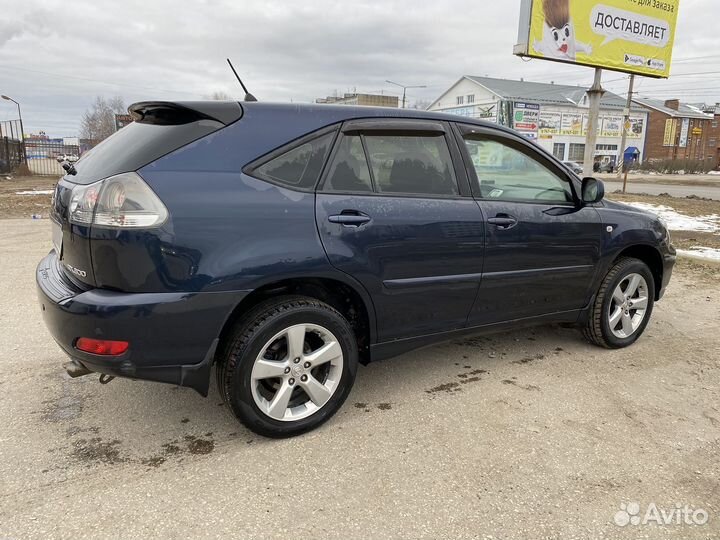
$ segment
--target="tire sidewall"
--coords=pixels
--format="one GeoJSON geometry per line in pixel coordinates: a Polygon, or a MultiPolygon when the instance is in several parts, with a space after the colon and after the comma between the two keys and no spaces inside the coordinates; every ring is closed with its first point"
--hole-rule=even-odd
{"type": "Polygon", "coordinates": [[[267,319],[238,354],[242,355],[237,366],[232,375],[228,391],[228,400],[231,408],[244,424],[254,431],[270,437],[283,437],[295,435],[314,429],[326,421],[342,406],[353,385],[357,369],[358,353],[355,337],[349,324],[341,315],[330,308],[303,305],[279,313],[267,319]],[[256,359],[262,349],[273,336],[285,329],[296,324],[316,324],[326,328],[336,336],[343,353],[343,366],[339,384],[331,399],[318,411],[306,418],[290,422],[273,419],[261,411],[253,398],[251,386],[251,373],[256,359]]]}
{"type": "Polygon", "coordinates": [[[620,348],[628,346],[634,343],[643,333],[650,320],[654,305],[655,284],[652,273],[646,264],[638,260],[634,260],[625,266],[608,284],[607,291],[601,307],[601,328],[604,338],[611,347],[616,348],[620,348]],[[648,288],[648,303],[644,318],[637,330],[630,336],[626,338],[619,338],[613,333],[609,323],[608,317],[609,309],[611,305],[613,292],[618,285],[628,275],[633,273],[640,274],[646,281],[648,288]]]}

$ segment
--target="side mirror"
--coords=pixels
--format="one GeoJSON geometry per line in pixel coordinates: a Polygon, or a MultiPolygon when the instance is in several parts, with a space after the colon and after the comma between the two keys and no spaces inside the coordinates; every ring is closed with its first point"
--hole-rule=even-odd
{"type": "Polygon", "coordinates": [[[586,204],[591,204],[599,202],[604,198],[605,191],[603,181],[590,177],[585,177],[582,181],[582,188],[581,190],[582,202],[586,204]]]}

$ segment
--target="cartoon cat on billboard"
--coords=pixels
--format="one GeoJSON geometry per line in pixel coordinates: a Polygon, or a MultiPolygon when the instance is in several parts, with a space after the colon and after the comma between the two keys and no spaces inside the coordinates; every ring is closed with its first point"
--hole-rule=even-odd
{"type": "Polygon", "coordinates": [[[593,48],[588,44],[581,43],[575,40],[575,34],[573,22],[570,17],[570,0],[542,0],[545,17],[543,28],[543,40],[534,42],[534,49],[545,56],[565,60],[574,61],[578,52],[590,55],[593,48]]]}

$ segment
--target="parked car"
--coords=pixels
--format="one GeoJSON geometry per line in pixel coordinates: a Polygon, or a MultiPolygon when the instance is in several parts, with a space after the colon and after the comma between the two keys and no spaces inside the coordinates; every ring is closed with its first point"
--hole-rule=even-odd
{"type": "Polygon", "coordinates": [[[233,412],[250,430],[271,437],[293,436],[321,425],[339,409],[353,385],[358,365],[459,336],[542,323],[563,323],[578,326],[592,343],[609,348],[625,347],[639,339],[670,278],[676,256],[666,228],[655,215],[603,199],[603,183],[590,177],[581,181],[554,157],[512,130],[468,118],[420,111],[342,106],[219,102],[143,102],[130,107],[134,121],[85,155],[57,185],[51,212],[54,249],[39,264],[36,275],[43,318],[56,341],[71,358],[65,367],[71,376],[100,373],[104,383],[116,376],[186,385],[207,396],[212,364],[221,396],[233,412]]]}
{"type": "Polygon", "coordinates": [[[79,159],[78,155],[72,154],[59,154],[56,158],[58,162],[62,163],[66,161],[70,163],[74,163],[78,161],[79,159]]]}
{"type": "Polygon", "coordinates": [[[563,161],[562,163],[576,174],[578,175],[582,175],[583,173],[583,169],[582,165],[572,161],[563,161]]]}

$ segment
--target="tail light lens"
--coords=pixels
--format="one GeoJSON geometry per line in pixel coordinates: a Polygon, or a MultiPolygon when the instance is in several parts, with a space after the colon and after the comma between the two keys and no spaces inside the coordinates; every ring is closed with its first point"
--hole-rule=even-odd
{"type": "Polygon", "coordinates": [[[129,349],[129,343],[125,341],[101,340],[91,338],[81,337],[77,339],[75,346],[78,350],[94,354],[106,356],[118,356],[123,354],[129,349]]]}
{"type": "Polygon", "coordinates": [[[113,228],[148,228],[160,226],[165,222],[168,216],[167,210],[159,198],[135,172],[113,176],[99,182],[83,186],[76,186],[73,190],[69,210],[69,218],[72,223],[113,228]]]}

